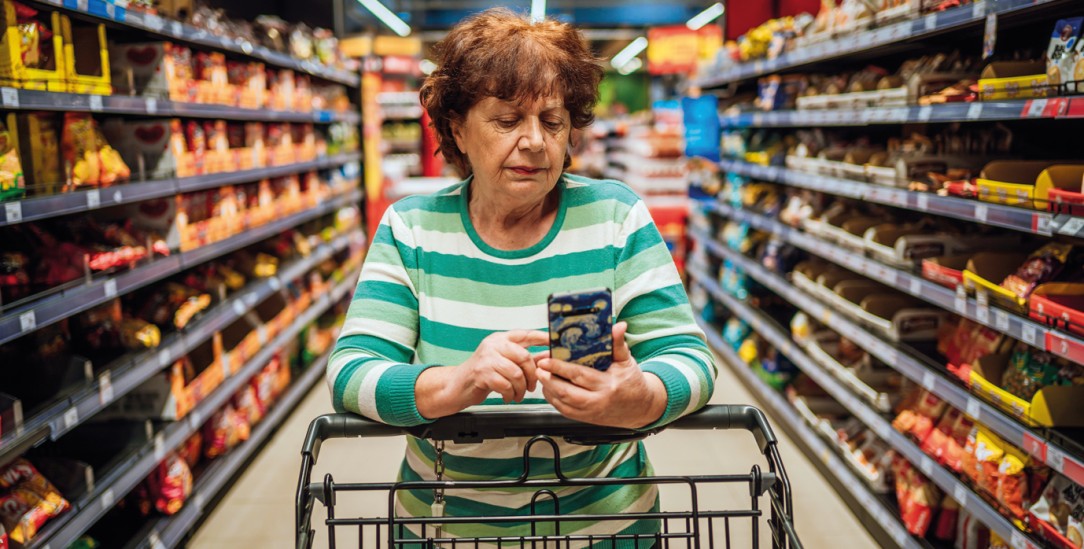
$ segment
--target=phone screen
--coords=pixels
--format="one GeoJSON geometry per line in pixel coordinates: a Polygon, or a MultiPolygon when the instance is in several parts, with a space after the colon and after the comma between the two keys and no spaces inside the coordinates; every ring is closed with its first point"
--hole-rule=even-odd
{"type": "Polygon", "coordinates": [[[612,301],[610,289],[599,289],[576,292],[550,294],[548,301],[550,345],[551,357],[557,359],[590,367],[603,371],[607,370],[612,362],[613,347],[612,332],[612,301]]]}

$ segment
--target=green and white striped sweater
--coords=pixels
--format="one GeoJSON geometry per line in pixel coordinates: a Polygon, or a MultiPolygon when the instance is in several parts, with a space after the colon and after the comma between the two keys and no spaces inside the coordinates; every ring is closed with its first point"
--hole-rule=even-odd
{"type": "MultiPolygon", "coordinates": [[[[563,175],[559,210],[552,229],[536,246],[505,252],[488,246],[475,231],[469,219],[467,197],[468,180],[433,195],[405,198],[389,208],[374,236],[346,321],[328,366],[327,378],[336,411],[350,411],[391,425],[408,426],[427,422],[416,409],[414,390],[416,378],[428,366],[462,364],[488,334],[515,329],[547,330],[546,300],[550,293],[604,287],[613,289],[616,320],[628,322],[627,342],[642,369],[660,377],[668,392],[668,407],[656,425],[665,424],[704,405],[711,395],[717,370],[692,313],[673,261],[643,202],[622,183],[563,175]]],[[[517,478],[521,474],[524,439],[505,439],[476,444],[446,445],[446,480],[517,478]]],[[[563,470],[569,476],[625,478],[653,474],[642,443],[582,447],[560,442],[563,470]]],[[[657,491],[653,486],[621,486],[559,489],[561,514],[647,512],[658,508],[657,491]]],[[[532,491],[458,491],[447,493],[445,516],[528,515],[532,491]]],[[[400,480],[434,480],[435,451],[428,441],[409,437],[400,480]]],[[[626,521],[622,524],[563,523],[562,533],[651,533],[658,523],[626,521]]],[[[521,524],[447,525],[444,534],[463,537],[524,535],[530,528],[521,524]]],[[[400,516],[430,516],[433,493],[402,493],[396,508],[400,516]]],[[[549,449],[532,448],[532,477],[553,477],[549,449]]],[[[540,387],[527,395],[524,404],[544,403],[540,387]]],[[[552,504],[543,501],[535,512],[553,512],[552,504]]],[[[503,403],[495,393],[484,405],[503,403]]]]}

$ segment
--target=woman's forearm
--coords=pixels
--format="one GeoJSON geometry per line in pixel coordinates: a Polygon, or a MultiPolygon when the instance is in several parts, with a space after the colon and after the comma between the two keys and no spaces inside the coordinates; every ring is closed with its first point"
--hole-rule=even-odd
{"type": "Polygon", "coordinates": [[[457,373],[456,366],[441,366],[426,369],[418,378],[415,387],[416,406],[419,414],[428,419],[435,419],[457,413],[470,406],[481,403],[487,395],[476,389],[469,379],[465,379],[457,373]]]}

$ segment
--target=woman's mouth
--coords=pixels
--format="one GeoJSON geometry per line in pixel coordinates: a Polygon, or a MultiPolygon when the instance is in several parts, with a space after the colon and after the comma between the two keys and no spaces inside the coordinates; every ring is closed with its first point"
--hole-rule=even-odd
{"type": "Polygon", "coordinates": [[[534,168],[523,166],[516,166],[509,168],[514,172],[520,175],[533,175],[543,171],[543,168],[534,168]]]}

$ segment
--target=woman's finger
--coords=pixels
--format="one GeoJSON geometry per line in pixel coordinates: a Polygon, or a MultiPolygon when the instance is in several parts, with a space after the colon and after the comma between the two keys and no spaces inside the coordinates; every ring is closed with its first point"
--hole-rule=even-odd
{"type": "Polygon", "coordinates": [[[628,326],[627,322],[619,322],[613,326],[613,361],[616,363],[623,363],[627,361],[631,358],[631,352],[628,346],[625,338],[628,326]]]}
{"type": "Polygon", "coordinates": [[[534,330],[513,330],[506,333],[508,340],[517,345],[524,347],[547,345],[549,341],[549,335],[545,332],[534,330]]]}
{"type": "Polygon", "coordinates": [[[599,377],[602,373],[588,366],[568,362],[550,358],[538,361],[539,367],[547,370],[552,373],[565,379],[577,386],[589,389],[597,389],[600,385],[600,381],[599,377]]]}

